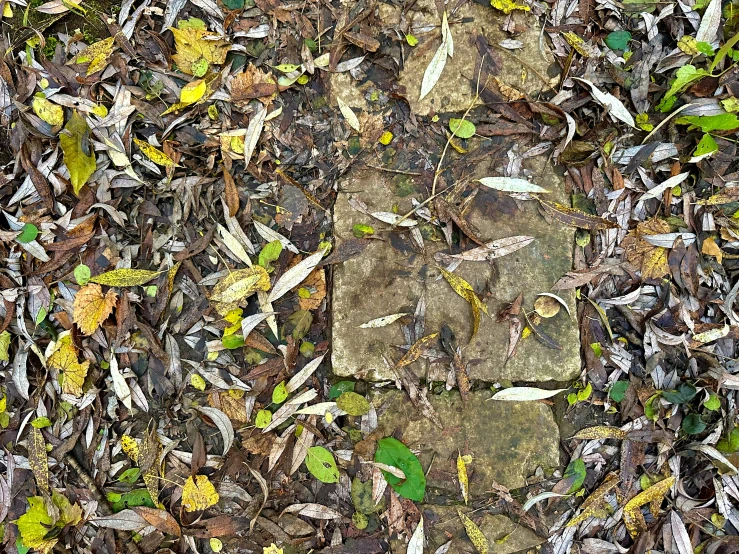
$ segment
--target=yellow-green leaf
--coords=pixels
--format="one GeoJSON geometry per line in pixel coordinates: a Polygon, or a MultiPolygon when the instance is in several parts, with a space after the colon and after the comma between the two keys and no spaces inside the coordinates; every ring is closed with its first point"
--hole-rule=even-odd
{"type": "Polygon", "coordinates": [[[479,298],[469,283],[459,276],[440,267],[442,274],[456,293],[463,298],[470,304],[473,314],[473,329],[470,341],[474,338],[478,331],[481,318],[481,312],[488,314],[487,307],[479,298]]]}
{"type": "Polygon", "coordinates": [[[29,465],[35,477],[39,489],[47,493],[50,491],[49,486],[49,482],[48,459],[46,449],[46,445],[41,431],[35,427],[31,427],[28,438],[27,443],[29,465]]]}
{"type": "Polygon", "coordinates": [[[146,141],[135,138],[132,139],[146,157],[156,164],[166,167],[173,167],[177,165],[169,156],[157,148],[153,146],[146,141]]]}
{"type": "Polygon", "coordinates": [[[257,265],[252,267],[231,272],[220,282],[214,288],[210,298],[219,313],[225,316],[230,311],[238,307],[238,304],[251,295],[258,291],[265,291],[269,289],[270,283],[269,275],[263,267],[257,265]]]}
{"type": "Polygon", "coordinates": [[[9,348],[11,340],[11,334],[6,330],[0,333],[0,362],[5,361],[9,361],[9,348]]]}
{"type": "Polygon", "coordinates": [[[505,14],[509,14],[515,10],[530,11],[529,6],[523,4],[519,4],[512,0],[491,0],[491,6],[501,11],[505,14]]]}
{"type": "Polygon", "coordinates": [[[206,38],[213,35],[207,29],[200,27],[187,27],[181,28],[170,28],[175,40],[176,54],[171,57],[181,71],[201,78],[207,72],[210,64],[224,64],[230,45],[226,40],[206,38]]]}
{"type": "Polygon", "coordinates": [[[77,195],[96,169],[96,161],[90,140],[90,130],[84,118],[75,111],[60,135],[60,143],[64,156],[64,162],[68,169],[74,192],[77,195]]]}
{"type": "Polygon", "coordinates": [[[68,63],[71,64],[80,64],[89,63],[86,75],[88,76],[105,68],[108,62],[108,59],[114,50],[115,44],[114,45],[115,37],[109,37],[109,38],[96,42],[78,54],[68,63]]]}
{"type": "Polygon", "coordinates": [[[64,122],[64,115],[62,106],[60,106],[49,101],[42,93],[38,93],[34,98],[32,103],[33,109],[37,116],[50,125],[55,126],[61,126],[64,122]]]}
{"type": "Polygon", "coordinates": [[[96,283],[109,286],[124,287],[138,286],[147,283],[160,274],[160,272],[147,270],[122,268],[120,269],[112,270],[90,278],[90,282],[96,283]]]}
{"type": "Polygon", "coordinates": [[[477,525],[458,508],[458,514],[463,523],[467,534],[479,554],[489,554],[489,544],[486,538],[477,525]]]}
{"type": "Polygon", "coordinates": [[[461,454],[458,454],[457,463],[458,478],[462,495],[464,500],[465,504],[467,504],[469,499],[469,485],[466,464],[461,454]]]}
{"type": "Polygon", "coordinates": [[[653,485],[633,498],[624,506],[623,513],[623,518],[627,529],[632,538],[636,538],[640,533],[646,530],[646,524],[643,516],[641,512],[641,506],[650,503],[657,506],[673,485],[675,482],[675,477],[671,476],[653,485]]]}
{"type": "Polygon", "coordinates": [[[198,79],[189,83],[182,88],[180,95],[180,103],[185,104],[192,104],[200,100],[204,95],[207,89],[206,81],[202,79],[198,79]]]}
{"type": "Polygon", "coordinates": [[[191,385],[198,390],[204,391],[206,387],[206,383],[204,379],[200,375],[193,373],[191,376],[190,381],[191,385]]]}

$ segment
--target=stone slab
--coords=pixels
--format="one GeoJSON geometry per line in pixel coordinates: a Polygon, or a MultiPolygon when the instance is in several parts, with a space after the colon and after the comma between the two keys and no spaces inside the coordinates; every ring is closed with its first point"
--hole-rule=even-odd
{"type": "MultiPolygon", "coordinates": [[[[530,530],[513,522],[507,516],[473,513],[467,508],[460,509],[474,520],[488,541],[490,554],[512,554],[518,552],[530,551],[547,540],[540,537],[530,530]]],[[[459,517],[455,506],[443,506],[425,505],[421,508],[424,518],[424,529],[427,541],[426,552],[434,552],[438,548],[451,540],[448,552],[456,554],[477,554],[476,550],[467,536],[459,517]]],[[[396,540],[392,545],[394,554],[405,554],[407,550],[406,545],[396,540]]]]}
{"type": "Polygon", "coordinates": [[[522,487],[538,467],[547,469],[559,467],[559,432],[552,412],[547,405],[536,402],[511,402],[491,401],[492,392],[480,391],[472,393],[468,404],[463,404],[456,390],[438,395],[429,395],[429,399],[445,428],[442,432],[417,411],[405,394],[399,391],[377,393],[372,402],[378,408],[378,427],[384,435],[395,435],[417,454],[427,474],[427,486],[454,497],[459,495],[456,462],[458,453],[472,455],[473,461],[468,469],[470,493],[473,497],[491,490],[495,482],[511,489],[522,487]]]}
{"type": "MultiPolygon", "coordinates": [[[[475,96],[475,82],[479,68],[476,64],[478,59],[475,37],[481,33],[500,56],[502,67],[497,77],[505,84],[533,97],[546,87],[556,85],[559,77],[550,77],[549,70],[555,68],[553,56],[540,44],[541,30],[537,17],[529,13],[515,11],[510,15],[511,26],[516,28],[515,34],[501,30],[509,17],[487,5],[469,0],[452,13],[450,24],[455,50],[454,56],[448,59],[439,80],[428,96],[419,101],[420,89],[424,73],[440,43],[439,16],[433,0],[418,0],[403,17],[404,21],[410,21],[413,29],[433,29],[427,32],[416,32],[420,43],[412,49],[406,49],[409,53],[399,74],[398,83],[406,88],[407,99],[413,112],[425,116],[432,110],[438,113],[451,112],[465,112],[475,96]],[[500,41],[514,39],[524,43],[521,49],[507,50],[499,46],[500,41]]],[[[348,73],[333,73],[329,78],[332,102],[335,106],[337,96],[353,108],[366,110],[368,104],[354,79],[348,73]]],[[[379,4],[379,18],[387,27],[400,24],[401,8],[387,4],[379,4]]]]}
{"type": "MultiPolygon", "coordinates": [[[[397,361],[403,353],[396,347],[405,343],[399,322],[377,329],[361,329],[360,325],[373,319],[401,312],[413,313],[422,293],[426,299],[425,334],[439,332],[442,323],[447,323],[457,336],[471,378],[491,382],[506,380],[518,382],[565,381],[575,377],[580,370],[579,337],[576,321],[563,310],[556,316],[541,322],[540,328],[563,347],[556,351],[529,337],[520,341],[516,355],[505,363],[509,335],[508,322],[498,323],[493,317],[523,292],[525,308],[531,310],[537,294],[550,291],[553,284],[572,267],[574,229],[544,219],[534,201],[521,202],[522,210],[511,214],[499,210],[499,203],[510,209],[512,200],[478,194],[469,213],[469,221],[477,227],[484,241],[519,235],[534,236],[534,242],[519,251],[494,261],[492,266],[486,262],[463,262],[455,273],[467,280],[479,294],[489,287],[493,297],[486,302],[492,318],[484,316],[477,336],[468,344],[472,329],[472,314],[469,306],[439,274],[433,254],[448,247],[443,240],[424,240],[424,251],[401,251],[393,246],[391,239],[413,246],[408,232],[395,230],[354,209],[349,203],[352,196],[368,205],[368,212],[397,210],[405,214],[411,207],[411,197],[424,200],[426,193],[398,197],[398,176],[391,173],[359,169],[351,172],[339,185],[339,193],[334,208],[334,231],[339,242],[353,238],[352,229],[355,224],[372,225],[378,237],[361,254],[336,267],[334,272],[332,350],[333,369],[336,375],[378,380],[394,378],[385,360],[397,361]]],[[[552,199],[567,202],[562,180],[544,161],[534,158],[526,161],[535,182],[553,191],[552,199]]],[[[422,377],[443,381],[447,367],[430,368],[422,358],[412,366],[422,377]]],[[[574,293],[563,290],[560,294],[575,315],[574,293]]],[[[484,176],[484,168],[476,168],[470,177],[484,176]]]]}

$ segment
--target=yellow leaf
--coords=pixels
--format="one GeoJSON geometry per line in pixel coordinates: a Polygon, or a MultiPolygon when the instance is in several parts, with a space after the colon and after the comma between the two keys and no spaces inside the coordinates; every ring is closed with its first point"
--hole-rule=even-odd
{"type": "Polygon", "coordinates": [[[221,540],[217,538],[210,538],[209,542],[211,550],[213,550],[213,552],[218,553],[222,551],[223,545],[221,540]]]}
{"type": "Polygon", "coordinates": [[[114,36],[109,38],[96,42],[75,56],[68,64],[80,64],[89,63],[86,75],[88,76],[105,68],[108,62],[108,60],[114,49],[114,36]]]}
{"type": "Polygon", "coordinates": [[[278,548],[273,542],[269,547],[263,547],[263,554],[283,554],[283,550],[282,548],[278,548]]]}
{"type": "Polygon", "coordinates": [[[474,338],[478,331],[481,318],[481,311],[488,315],[487,307],[479,298],[470,284],[462,278],[451,272],[445,269],[440,267],[440,271],[450,285],[457,294],[463,298],[470,304],[473,314],[473,329],[470,341],[474,338]]]}
{"type": "Polygon", "coordinates": [[[6,2],[3,7],[3,12],[2,17],[7,18],[9,19],[13,17],[13,12],[11,4],[8,2],[6,2]]]}
{"type": "Polygon", "coordinates": [[[182,88],[180,95],[180,102],[186,104],[192,104],[200,100],[204,95],[207,89],[206,81],[202,79],[198,79],[189,83],[182,88]]]}
{"type": "Polygon", "coordinates": [[[234,334],[241,330],[241,323],[243,319],[242,315],[244,311],[240,308],[236,308],[231,310],[224,316],[224,320],[231,324],[230,326],[226,328],[223,332],[223,337],[229,336],[234,334]]]}
{"type": "Polygon", "coordinates": [[[461,492],[466,505],[469,499],[469,489],[468,476],[467,471],[466,464],[461,454],[458,454],[457,465],[458,476],[461,492]]]}
{"type": "Polygon", "coordinates": [[[178,271],[181,266],[182,262],[178,262],[172,266],[168,271],[168,293],[170,296],[174,288],[175,280],[178,271]]]}
{"type": "Polygon", "coordinates": [[[193,480],[192,476],[188,477],[183,487],[182,496],[182,504],[185,510],[189,512],[205,509],[216,504],[219,500],[219,496],[215,488],[206,475],[197,475],[193,480]]]}
{"type": "Polygon", "coordinates": [[[78,326],[84,335],[91,335],[112,312],[117,300],[117,295],[114,291],[110,290],[103,296],[101,285],[94,283],[88,283],[78,291],[74,301],[73,310],[73,320],[78,326]]]}
{"type": "Polygon", "coordinates": [[[156,164],[166,167],[179,167],[169,156],[157,148],[153,146],[146,141],[135,138],[133,140],[144,155],[156,164]]]}
{"type": "Polygon", "coordinates": [[[29,465],[36,479],[37,484],[40,490],[48,494],[50,491],[49,482],[48,459],[46,449],[46,445],[41,431],[35,427],[31,427],[28,438],[27,443],[29,465]]]}
{"type": "Polygon", "coordinates": [[[641,506],[650,503],[659,506],[659,504],[675,482],[675,477],[671,476],[653,485],[633,498],[624,506],[623,513],[624,522],[628,531],[632,538],[636,538],[640,533],[646,530],[646,523],[644,517],[641,512],[641,506]]]}
{"type": "Polygon", "coordinates": [[[138,286],[147,283],[160,274],[158,271],[153,271],[137,269],[130,269],[124,268],[109,271],[99,275],[90,278],[90,282],[109,286],[122,287],[138,286]]]}
{"type": "Polygon", "coordinates": [[[238,307],[238,304],[251,295],[258,291],[267,291],[270,286],[270,280],[268,272],[261,266],[256,265],[249,268],[234,271],[230,273],[220,282],[214,287],[210,298],[219,314],[225,316],[230,311],[238,307]]]}
{"type": "Polygon", "coordinates": [[[466,533],[475,547],[479,554],[489,554],[489,544],[486,538],[475,523],[458,509],[458,514],[464,525],[466,533]]]}
{"type": "Polygon", "coordinates": [[[419,358],[427,344],[438,337],[438,333],[434,333],[420,339],[414,343],[405,355],[400,359],[396,365],[396,368],[400,368],[411,364],[419,358]]]}
{"type": "Polygon", "coordinates": [[[49,101],[42,93],[38,93],[34,98],[32,103],[33,109],[37,116],[50,125],[55,126],[61,126],[64,122],[64,115],[62,106],[60,106],[49,101]]]}
{"type": "Polygon", "coordinates": [[[47,365],[52,369],[56,369],[62,372],[61,386],[64,393],[73,395],[78,397],[82,395],[82,388],[89,368],[90,362],[86,360],[80,364],[78,360],[78,351],[72,342],[72,335],[67,335],[60,338],[57,342],[56,350],[50,355],[47,361],[47,365]]]}
{"type": "Polygon", "coordinates": [[[64,154],[64,162],[69,172],[74,192],[77,195],[96,169],[96,158],[90,142],[90,129],[85,120],[75,111],[59,136],[61,148],[64,154]]]}
{"type": "Polygon", "coordinates": [[[177,53],[171,57],[180,70],[187,74],[202,77],[207,71],[210,64],[224,64],[230,46],[227,41],[220,39],[206,39],[205,37],[212,36],[208,30],[203,28],[187,27],[182,29],[170,28],[175,40],[175,46],[177,53]]]}
{"type": "Polygon", "coordinates": [[[581,430],[572,437],[575,439],[586,439],[590,440],[603,439],[617,439],[622,440],[626,438],[627,434],[626,432],[616,427],[604,426],[595,426],[581,430]]]}
{"type": "Polygon", "coordinates": [[[723,260],[723,253],[713,237],[707,237],[703,242],[701,250],[702,253],[708,255],[715,257],[719,264],[721,264],[723,260]]]}
{"type": "Polygon", "coordinates": [[[563,36],[570,46],[581,55],[585,57],[589,57],[589,52],[585,44],[585,40],[580,36],[575,33],[571,32],[564,32],[563,36]]]}
{"type": "Polygon", "coordinates": [[[134,463],[138,462],[139,451],[139,447],[137,441],[132,437],[128,435],[123,435],[121,438],[121,442],[122,448],[124,452],[134,463]]]}
{"type": "Polygon", "coordinates": [[[200,375],[193,373],[190,380],[192,386],[198,390],[204,391],[206,387],[206,383],[204,379],[200,375]]]}
{"type": "Polygon", "coordinates": [[[506,14],[510,14],[513,10],[531,11],[529,7],[523,4],[519,4],[512,0],[491,0],[491,6],[501,11],[506,14]]]}
{"type": "Polygon", "coordinates": [[[606,502],[607,497],[618,484],[620,479],[617,473],[611,473],[597,489],[587,497],[581,506],[582,512],[577,516],[571,519],[566,525],[568,527],[574,526],[591,517],[605,518],[609,515],[607,509],[611,507],[606,502]]]}
{"type": "Polygon", "coordinates": [[[30,508],[16,521],[24,546],[43,552],[49,552],[57,542],[57,538],[45,539],[46,535],[53,526],[55,522],[49,514],[46,508],[43,497],[37,496],[27,498],[30,508]]]}

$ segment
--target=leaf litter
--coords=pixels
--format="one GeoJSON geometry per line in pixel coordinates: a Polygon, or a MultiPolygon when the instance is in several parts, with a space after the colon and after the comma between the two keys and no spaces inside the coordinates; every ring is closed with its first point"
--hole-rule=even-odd
{"type": "MultiPolygon", "coordinates": [[[[498,487],[484,499],[468,494],[476,463],[457,451],[455,502],[474,504],[475,514],[457,514],[475,551],[494,549],[476,522],[500,500],[517,522],[540,532],[546,552],[730,550],[738,533],[736,471],[739,437],[736,416],[737,267],[739,240],[736,148],[739,34],[731,3],[555,2],[548,6],[494,0],[506,38],[469,74],[486,105],[442,121],[409,115],[401,89],[386,72],[420,47],[435,51],[420,80],[421,99],[439,93],[441,78],[459,56],[451,32],[460,22],[455,4],[440,5],[427,29],[411,20],[383,21],[370,5],[322,7],[312,2],[297,11],[290,3],[230,0],[219,4],[202,1],[95,7],[73,2],[6,3],[5,57],[0,67],[0,118],[3,122],[0,338],[0,424],[7,435],[0,495],[5,550],[107,550],[106,526],[130,552],[233,548],[282,553],[276,543],[332,552],[357,540],[361,552],[387,552],[378,534],[393,528],[416,554],[434,532],[433,521],[409,518],[396,527],[389,515],[425,498],[425,471],[415,454],[394,437],[373,437],[375,452],[356,448],[376,413],[365,390],[346,390],[327,401],[329,267],[347,261],[379,237],[335,241],[325,218],[340,176],[368,152],[385,163],[401,150],[399,172],[439,166],[427,189],[443,193],[448,220],[430,197],[411,214],[372,211],[383,239],[401,230],[417,238],[477,243],[434,257],[448,285],[471,306],[472,337],[486,333],[487,295],[455,273],[462,263],[497,263],[536,242],[525,235],[483,240],[466,218],[469,197],[492,199],[491,209],[514,218],[521,203],[533,202],[550,221],[576,228],[575,267],[558,282],[557,290],[576,289],[584,368],[573,389],[542,389],[526,383],[499,383],[491,400],[567,404],[565,418],[592,420],[575,431],[562,452],[573,471],[542,473],[515,497],[498,487]],[[490,138],[523,134],[565,168],[570,203],[553,201],[547,188],[515,171],[522,149],[504,146],[506,162],[470,184],[461,165],[502,148],[490,138]],[[536,99],[496,77],[496,56],[516,56],[520,28],[544,21],[540,39],[562,72],[536,99]],[[346,482],[374,461],[365,478],[388,511],[372,516],[379,533],[371,536],[345,514],[353,502],[346,482]],[[322,95],[332,74],[364,80],[370,107],[344,95],[335,109],[322,95]],[[459,158],[443,158],[444,142],[423,142],[426,129],[445,139],[459,158]],[[106,22],[104,26],[68,24],[81,14],[106,22]],[[298,541],[296,524],[311,527],[298,541]]],[[[382,305],[356,332],[411,325],[404,354],[387,359],[399,385],[429,421],[443,427],[428,400],[429,390],[409,368],[429,357],[445,356],[461,394],[486,385],[469,381],[467,355],[450,330],[423,329],[422,310],[391,313],[382,305]]],[[[508,358],[529,333],[552,349],[561,346],[545,333],[542,319],[566,317],[561,298],[545,290],[503,313],[512,335],[508,358]]]]}

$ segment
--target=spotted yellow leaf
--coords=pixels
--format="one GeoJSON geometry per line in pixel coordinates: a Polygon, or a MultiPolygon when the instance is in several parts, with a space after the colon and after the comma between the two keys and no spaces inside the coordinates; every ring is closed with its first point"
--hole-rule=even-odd
{"type": "Polygon", "coordinates": [[[146,141],[134,138],[133,141],[147,158],[156,164],[166,167],[176,167],[177,165],[169,156],[157,148],[153,146],[146,141]]]}
{"type": "Polygon", "coordinates": [[[239,307],[241,302],[258,291],[267,291],[271,284],[268,272],[262,266],[256,265],[252,267],[231,272],[221,281],[214,287],[210,299],[219,314],[225,316],[231,311],[239,307]]]}
{"type": "Polygon", "coordinates": [[[75,194],[79,194],[81,189],[96,170],[96,158],[90,140],[90,129],[85,119],[75,111],[59,136],[60,145],[64,154],[64,162],[69,172],[72,185],[75,194]]]}
{"type": "Polygon", "coordinates": [[[134,463],[138,463],[139,449],[138,442],[132,437],[128,435],[123,435],[121,438],[121,445],[124,452],[134,463]]]}
{"type": "Polygon", "coordinates": [[[419,358],[423,351],[430,342],[438,337],[438,333],[433,333],[433,334],[423,337],[414,343],[405,355],[400,359],[396,365],[396,368],[400,368],[408,365],[414,362],[419,358]]]}
{"type": "Polygon", "coordinates": [[[197,390],[204,391],[206,387],[206,383],[204,379],[200,375],[193,373],[191,376],[190,381],[191,385],[197,390]]]}
{"type": "Polygon", "coordinates": [[[78,359],[78,351],[72,342],[72,335],[67,335],[60,338],[58,342],[55,350],[49,357],[46,364],[51,368],[62,372],[60,382],[63,392],[67,394],[71,394],[78,397],[82,395],[83,390],[82,388],[89,368],[90,362],[86,360],[80,363],[78,359]]]}
{"type": "Polygon", "coordinates": [[[29,465],[33,473],[39,488],[46,493],[50,493],[49,480],[48,459],[46,449],[46,445],[41,431],[35,427],[31,427],[27,441],[28,457],[29,465]]]}
{"type": "Polygon", "coordinates": [[[607,497],[619,483],[620,480],[618,474],[611,472],[597,489],[587,497],[581,506],[582,510],[580,514],[573,518],[567,523],[567,527],[575,526],[584,521],[590,517],[606,518],[609,514],[608,509],[610,506],[607,502],[607,497]]]}
{"type": "Polygon", "coordinates": [[[481,312],[488,314],[487,306],[482,302],[469,283],[459,276],[440,267],[440,271],[455,292],[469,303],[473,314],[473,327],[470,342],[478,332],[481,318],[481,312]]]}
{"type": "Polygon", "coordinates": [[[457,466],[458,478],[462,495],[464,500],[465,504],[467,504],[469,499],[469,484],[467,470],[465,461],[461,455],[462,454],[458,454],[457,462],[457,466]]]}
{"type": "Polygon", "coordinates": [[[64,122],[64,114],[62,106],[53,103],[47,99],[42,93],[38,93],[33,100],[32,107],[37,116],[50,125],[55,126],[61,126],[64,122]]]}
{"type": "Polygon", "coordinates": [[[651,486],[642,492],[638,494],[626,503],[623,510],[623,518],[627,529],[632,538],[636,538],[640,533],[646,530],[646,523],[644,517],[641,512],[641,507],[647,504],[652,504],[653,511],[657,511],[662,500],[675,482],[675,477],[671,476],[651,486]]]}
{"type": "Polygon", "coordinates": [[[191,476],[187,479],[183,487],[182,496],[182,505],[186,511],[191,512],[198,510],[203,510],[216,504],[219,500],[219,495],[213,485],[205,475],[196,475],[195,478],[191,476]]]}
{"type": "Polygon", "coordinates": [[[458,508],[458,514],[463,524],[467,534],[479,554],[489,554],[489,544],[487,539],[477,525],[458,508]]]}
{"type": "Polygon", "coordinates": [[[112,53],[115,47],[114,36],[94,43],[74,57],[68,64],[82,64],[89,63],[86,74],[88,76],[105,68],[112,53]]]}
{"type": "Polygon", "coordinates": [[[73,304],[73,320],[78,326],[84,335],[91,335],[112,312],[117,300],[117,295],[113,290],[109,290],[104,296],[100,285],[96,283],[89,283],[78,291],[73,304]]]}
{"type": "Polygon", "coordinates": [[[90,278],[90,282],[109,286],[122,287],[138,286],[147,283],[160,274],[160,272],[147,270],[122,268],[120,269],[112,270],[90,278]]]}
{"type": "Polygon", "coordinates": [[[626,432],[616,427],[604,426],[593,426],[595,427],[584,428],[573,436],[574,439],[585,439],[589,440],[602,439],[617,439],[622,440],[626,438],[627,434],[626,432]]]}
{"type": "Polygon", "coordinates": [[[283,550],[282,548],[278,548],[273,542],[271,545],[267,547],[263,547],[263,554],[283,554],[283,550]]]}

